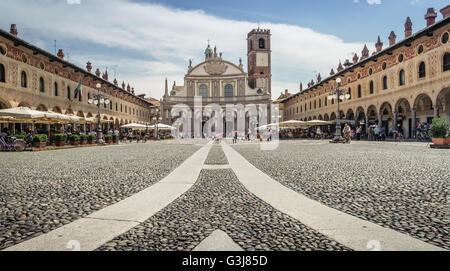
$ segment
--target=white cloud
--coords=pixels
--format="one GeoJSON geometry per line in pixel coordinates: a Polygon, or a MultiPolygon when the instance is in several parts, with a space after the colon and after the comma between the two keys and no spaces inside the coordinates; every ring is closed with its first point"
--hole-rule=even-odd
{"type": "Polygon", "coordinates": [[[377,4],[381,4],[381,0],[367,0],[367,3],[370,5],[377,4]]]}
{"type": "MultiPolygon", "coordinates": [[[[236,63],[240,56],[246,64],[246,38],[249,31],[258,25],[254,22],[230,20],[209,15],[199,10],[178,10],[154,4],[135,3],[123,0],[105,0],[87,1],[73,9],[57,0],[44,0],[47,4],[37,1],[15,0],[4,0],[0,21],[3,26],[13,22],[39,34],[40,39],[53,40],[55,36],[68,40],[78,40],[105,47],[104,54],[93,56],[90,51],[83,55],[70,54],[70,60],[83,67],[88,59],[96,67],[118,65],[118,82],[127,81],[140,92],[151,90],[151,94],[158,98],[164,94],[164,81],[166,77],[180,85],[187,70],[188,60],[194,58],[194,66],[204,59],[203,53],[208,39],[212,40],[212,45],[217,45],[218,50],[223,52],[223,58],[236,63]],[[114,54],[107,51],[117,48],[129,51],[140,56],[138,59],[114,54]],[[38,13],[41,16],[31,16],[38,13]]],[[[315,77],[314,71],[319,71],[324,79],[332,68],[336,69],[339,59],[351,58],[350,52],[361,52],[364,43],[347,43],[335,36],[319,33],[311,29],[299,26],[266,22],[261,24],[261,28],[270,28],[272,35],[272,88],[274,98],[278,97],[279,92],[287,88],[292,92],[297,92],[300,81],[305,85],[315,77]]],[[[110,78],[114,75],[109,70],[110,78]]]]}
{"type": "Polygon", "coordinates": [[[67,0],[67,4],[72,5],[76,4],[79,5],[81,4],[81,0],[67,0]]]}

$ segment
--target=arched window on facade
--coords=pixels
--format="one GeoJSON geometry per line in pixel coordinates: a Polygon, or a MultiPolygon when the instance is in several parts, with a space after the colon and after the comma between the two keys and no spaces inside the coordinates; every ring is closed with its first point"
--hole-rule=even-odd
{"type": "Polygon", "coordinates": [[[324,101],[324,105],[327,106],[328,105],[327,102],[327,98],[325,96],[324,101]]]}
{"type": "Polygon", "coordinates": [[[419,66],[419,70],[418,72],[419,78],[424,78],[426,75],[425,67],[425,63],[423,62],[421,62],[419,66]]]}
{"type": "Polygon", "coordinates": [[[264,49],[265,47],[265,40],[262,38],[260,38],[259,41],[259,47],[260,49],[264,49]]]}
{"type": "Polygon", "coordinates": [[[401,86],[405,85],[405,74],[404,70],[401,70],[399,73],[399,85],[401,86]]]}
{"type": "Polygon", "coordinates": [[[199,90],[199,96],[204,97],[208,97],[207,92],[207,86],[205,85],[200,85],[199,90]]]}
{"type": "Polygon", "coordinates": [[[348,90],[349,97],[348,100],[351,100],[352,96],[351,89],[350,87],[348,90]]]}
{"type": "Polygon", "coordinates": [[[443,71],[449,71],[450,69],[450,53],[445,53],[444,57],[443,58],[443,71]]]}
{"type": "Polygon", "coordinates": [[[41,77],[40,76],[39,83],[39,88],[40,92],[45,92],[45,86],[44,79],[41,77]]]}
{"type": "Polygon", "coordinates": [[[383,88],[384,90],[388,89],[388,83],[387,76],[384,76],[383,79],[383,88]]]}
{"type": "Polygon", "coordinates": [[[21,87],[23,88],[27,88],[27,75],[25,71],[22,71],[21,76],[21,87]]]}
{"type": "Polygon", "coordinates": [[[369,85],[370,90],[370,94],[373,94],[374,92],[374,85],[373,81],[370,81],[370,87],[369,85]]]}
{"type": "Polygon", "coordinates": [[[54,86],[54,96],[58,96],[58,85],[55,81],[54,86]]]}
{"type": "Polygon", "coordinates": [[[316,109],[316,100],[314,100],[314,109],[316,109]]]}
{"type": "Polygon", "coordinates": [[[69,99],[70,101],[71,97],[71,90],[69,85],[67,88],[67,99],[69,99]]]}
{"type": "Polygon", "coordinates": [[[6,83],[5,68],[3,64],[0,64],[0,82],[6,83]]]}
{"type": "Polygon", "coordinates": [[[358,98],[361,98],[362,96],[362,92],[361,85],[358,85],[358,98]]]}
{"type": "Polygon", "coordinates": [[[319,100],[319,108],[323,107],[322,106],[322,103],[320,98],[319,100]]]}
{"type": "Polygon", "coordinates": [[[225,97],[233,97],[233,86],[230,84],[229,84],[225,86],[225,97]]]}

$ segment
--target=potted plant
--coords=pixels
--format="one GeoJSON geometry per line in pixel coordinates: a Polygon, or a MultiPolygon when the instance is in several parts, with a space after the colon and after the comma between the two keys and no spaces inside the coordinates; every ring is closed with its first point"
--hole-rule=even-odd
{"type": "Polygon", "coordinates": [[[33,138],[33,146],[37,148],[44,148],[48,139],[47,135],[43,134],[36,134],[33,138]]]}
{"type": "Polygon", "coordinates": [[[430,135],[432,138],[433,143],[437,145],[445,145],[450,143],[446,138],[448,131],[450,126],[449,121],[443,118],[435,117],[437,118],[434,118],[430,127],[430,135]]]}
{"type": "Polygon", "coordinates": [[[26,136],[24,135],[18,134],[14,134],[9,136],[11,138],[15,137],[13,138],[25,140],[26,138],[26,136]]]}
{"type": "Polygon", "coordinates": [[[78,146],[80,141],[80,137],[77,135],[71,135],[69,138],[69,139],[71,143],[71,145],[76,146],[78,146]]]}
{"type": "Polygon", "coordinates": [[[88,141],[88,135],[82,135],[78,136],[80,137],[80,145],[86,145],[88,141]]]}
{"type": "Polygon", "coordinates": [[[53,137],[53,141],[55,141],[55,145],[59,147],[63,147],[64,146],[67,139],[67,135],[65,134],[54,134],[53,137]]]}
{"type": "Polygon", "coordinates": [[[112,137],[113,142],[114,144],[118,144],[119,140],[119,138],[117,134],[113,134],[112,137]]]}
{"type": "Polygon", "coordinates": [[[88,135],[88,144],[94,144],[96,140],[96,135],[90,134],[92,135],[88,135]]]}
{"type": "Polygon", "coordinates": [[[107,144],[111,144],[113,139],[113,136],[111,135],[105,135],[105,141],[107,144]]]}

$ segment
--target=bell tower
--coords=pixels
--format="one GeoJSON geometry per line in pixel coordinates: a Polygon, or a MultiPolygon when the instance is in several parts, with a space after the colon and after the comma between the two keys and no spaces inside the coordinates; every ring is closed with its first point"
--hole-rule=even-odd
{"type": "Polygon", "coordinates": [[[247,56],[248,60],[248,79],[250,87],[258,90],[258,93],[265,94],[271,94],[271,47],[270,36],[271,38],[270,30],[263,29],[254,29],[248,33],[247,44],[248,42],[248,52],[247,56]]]}

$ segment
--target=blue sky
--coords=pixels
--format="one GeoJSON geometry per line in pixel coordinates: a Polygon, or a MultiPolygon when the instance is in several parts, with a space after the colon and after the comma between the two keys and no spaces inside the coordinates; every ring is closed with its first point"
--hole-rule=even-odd
{"type": "Polygon", "coordinates": [[[250,0],[229,0],[223,1],[201,0],[190,1],[182,0],[140,0],[137,2],[158,3],[175,8],[188,9],[201,9],[210,14],[235,20],[247,20],[255,22],[267,22],[297,25],[311,28],[319,32],[336,35],[350,42],[365,40],[372,40],[376,32],[387,37],[392,29],[397,33],[403,32],[403,25],[407,16],[411,16],[412,21],[422,28],[425,23],[423,18],[427,8],[434,7],[437,11],[450,2],[443,0],[380,0],[381,4],[370,4],[365,0],[359,0],[357,3],[353,0],[250,0]]]}
{"type": "Polygon", "coordinates": [[[395,31],[399,42],[404,36],[404,24],[407,16],[412,17],[413,33],[425,27],[424,15],[428,7],[434,7],[438,13],[438,20],[443,19],[439,11],[449,1],[433,0],[319,0],[309,1],[229,0],[223,1],[207,0],[147,0],[2,0],[0,12],[0,28],[7,30],[12,22],[18,25],[20,37],[50,52],[54,52],[53,42],[57,39],[57,49],[62,48],[71,62],[83,67],[88,60],[103,71],[108,67],[111,82],[115,72],[119,82],[130,83],[138,92],[161,98],[164,92],[164,81],[166,77],[180,85],[187,70],[188,60],[193,59],[195,65],[204,60],[203,52],[208,39],[222,51],[225,59],[237,63],[240,57],[246,64],[246,34],[260,23],[262,28],[270,28],[272,32],[272,79],[273,98],[277,98],[280,92],[286,89],[293,93],[298,92],[299,82],[307,83],[320,72],[324,79],[332,68],[336,69],[339,62],[351,57],[356,52],[359,56],[365,43],[372,53],[378,34],[386,46],[388,42],[387,38],[391,30],[395,31]]]}

